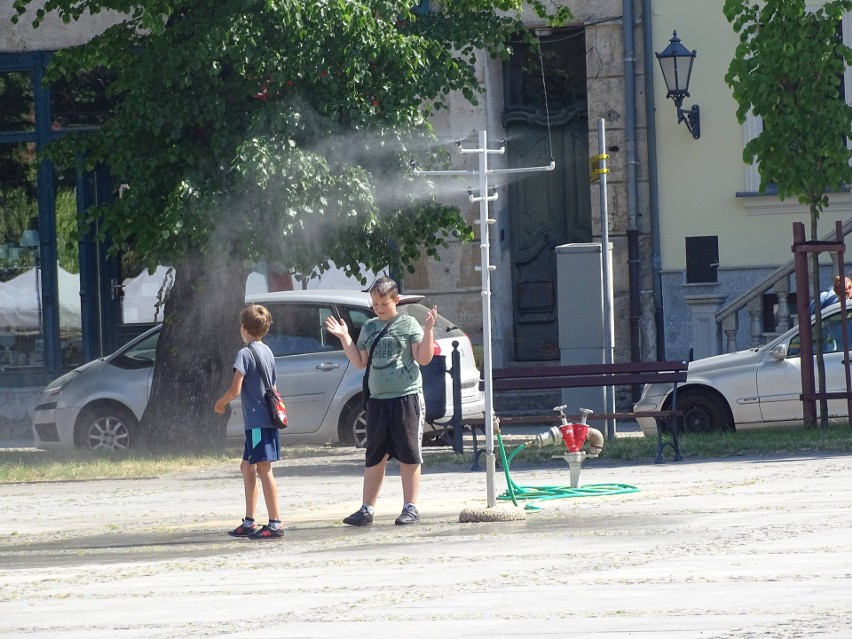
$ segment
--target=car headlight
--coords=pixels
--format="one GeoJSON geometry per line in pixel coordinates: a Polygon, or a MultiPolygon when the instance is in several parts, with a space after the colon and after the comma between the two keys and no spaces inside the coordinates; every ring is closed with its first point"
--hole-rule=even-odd
{"type": "Polygon", "coordinates": [[[71,381],[79,374],[73,371],[59,377],[48,384],[42,391],[42,397],[54,397],[60,393],[67,385],[71,381]]]}

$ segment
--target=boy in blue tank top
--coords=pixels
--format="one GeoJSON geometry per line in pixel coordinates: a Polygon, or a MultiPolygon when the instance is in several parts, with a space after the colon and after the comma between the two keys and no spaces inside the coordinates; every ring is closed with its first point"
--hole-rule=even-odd
{"type": "Polygon", "coordinates": [[[274,387],[276,380],[275,360],[271,350],[261,341],[268,331],[272,323],[271,313],[264,306],[252,303],[241,312],[241,336],[245,345],[237,354],[233,367],[234,374],[230,387],[216,402],[214,410],[223,415],[228,403],[239,396],[241,400],[245,433],[245,447],[240,469],[243,476],[246,512],[243,522],[228,534],[235,537],[245,537],[258,540],[282,538],[285,531],[280,520],[277,487],[272,470],[272,462],[280,460],[280,445],[278,429],[272,420],[264,394],[265,388],[264,377],[268,378],[274,387]],[[258,497],[258,478],[261,485],[270,522],[262,527],[255,524],[255,514],[258,497]],[[261,374],[257,367],[257,362],[265,369],[266,375],[261,374]]]}

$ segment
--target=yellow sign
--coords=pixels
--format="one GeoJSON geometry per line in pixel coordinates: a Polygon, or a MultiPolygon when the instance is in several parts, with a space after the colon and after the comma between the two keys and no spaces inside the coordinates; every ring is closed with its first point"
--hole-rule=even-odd
{"type": "Polygon", "coordinates": [[[602,161],[605,161],[609,157],[608,154],[597,154],[590,157],[590,182],[595,183],[599,181],[601,175],[609,172],[609,168],[602,168],[602,161]]]}

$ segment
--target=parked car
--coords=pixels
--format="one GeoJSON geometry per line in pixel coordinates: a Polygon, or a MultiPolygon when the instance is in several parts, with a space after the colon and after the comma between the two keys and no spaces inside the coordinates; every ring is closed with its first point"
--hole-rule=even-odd
{"type": "MultiPolygon", "coordinates": [[[[306,291],[284,291],[247,296],[246,301],[264,304],[273,316],[273,326],[264,340],[276,356],[277,383],[288,409],[290,425],[282,434],[282,443],[364,445],[366,439],[362,393],[363,370],[351,366],[338,339],[325,331],[325,320],[332,312],[346,322],[355,341],[363,324],[375,315],[370,306],[370,296],[366,292],[322,289],[306,291]]],[[[150,390],[160,329],[157,325],[110,355],[83,365],[51,382],[42,392],[32,418],[35,446],[46,449],[122,449],[132,447],[150,390]]],[[[435,438],[453,415],[451,365],[452,342],[457,342],[460,355],[462,414],[465,418],[482,416],[485,398],[479,388],[479,375],[469,337],[454,324],[440,314],[434,325],[436,355],[429,366],[423,367],[427,422],[424,439],[435,438]]],[[[398,311],[411,315],[423,325],[428,309],[420,303],[422,296],[401,295],[398,311]]],[[[243,427],[239,400],[234,400],[226,437],[242,441],[243,427]]]]}
{"type": "MultiPolygon", "coordinates": [[[[683,432],[707,433],[773,427],[791,427],[803,424],[803,405],[799,396],[801,392],[801,367],[799,327],[794,327],[765,345],[744,351],[719,355],[689,362],[687,381],[677,387],[677,409],[684,412],[682,426],[683,432]]],[[[826,375],[826,391],[831,392],[845,392],[846,385],[840,304],[822,310],[823,349],[826,375]]],[[[672,384],[646,384],[640,399],[634,406],[635,411],[669,410],[671,405],[672,384]]],[[[847,404],[844,400],[828,400],[829,418],[833,421],[848,423],[847,404]]],[[[645,435],[656,435],[656,426],[654,418],[638,418],[638,424],[645,435]]],[[[847,335],[852,341],[852,310],[847,310],[847,335]]]]}

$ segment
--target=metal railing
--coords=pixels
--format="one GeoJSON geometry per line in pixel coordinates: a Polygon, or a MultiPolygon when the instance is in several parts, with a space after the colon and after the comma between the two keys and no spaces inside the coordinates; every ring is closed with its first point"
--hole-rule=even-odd
{"type": "MultiPolygon", "coordinates": [[[[722,336],[723,352],[732,352],[738,350],[736,339],[739,330],[738,315],[741,310],[747,309],[749,316],[749,347],[759,346],[790,328],[795,320],[795,308],[789,304],[790,282],[794,269],[794,259],[788,261],[750,289],[721,307],[715,314],[715,318],[718,334],[722,336]],[[775,293],[779,299],[774,315],[774,326],[764,326],[763,317],[763,296],[768,293],[775,293]]],[[[852,232],[852,217],[843,223],[842,231],[844,238],[852,232]]],[[[829,241],[836,237],[833,231],[822,237],[822,241],[829,241]]]]}

